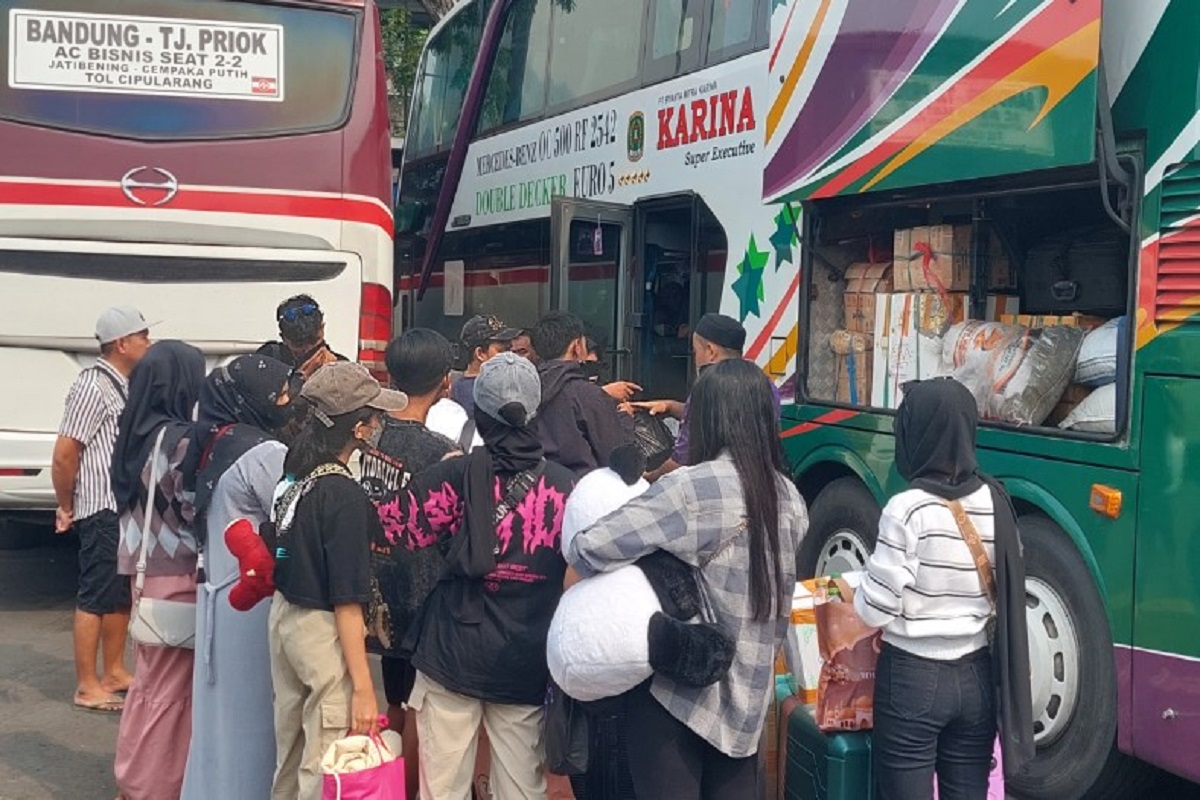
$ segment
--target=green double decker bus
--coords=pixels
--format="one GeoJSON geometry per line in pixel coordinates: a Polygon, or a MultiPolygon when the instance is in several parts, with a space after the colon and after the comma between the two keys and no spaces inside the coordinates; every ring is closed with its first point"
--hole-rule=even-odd
{"type": "Polygon", "coordinates": [[[1133,797],[1153,764],[1194,781],[1200,777],[1200,564],[1200,444],[1200,168],[1199,3],[1119,0],[871,3],[795,0],[774,5],[763,199],[794,212],[801,251],[795,405],[786,408],[783,436],[813,522],[799,559],[807,575],[859,569],[875,544],[881,503],[905,486],[893,467],[893,416],[904,380],[951,373],[975,388],[986,421],[978,435],[982,467],[1006,483],[1017,504],[1027,559],[1027,592],[1038,758],[1009,791],[1024,798],[1133,797]],[[1108,319],[1103,386],[1062,386],[1079,380],[1104,333],[1083,330],[1053,337],[1051,328],[1092,328],[1108,319]],[[1023,337],[1005,353],[992,353],[981,378],[956,369],[954,347],[982,354],[1011,330],[1023,337]],[[957,319],[978,319],[975,338],[957,319]]]}

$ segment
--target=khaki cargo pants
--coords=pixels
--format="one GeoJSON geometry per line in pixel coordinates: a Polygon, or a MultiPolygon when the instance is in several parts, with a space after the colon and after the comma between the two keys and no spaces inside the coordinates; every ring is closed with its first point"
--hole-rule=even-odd
{"type": "Polygon", "coordinates": [[[353,689],[338,636],[333,613],[292,605],[278,591],[274,596],[268,624],[273,689],[277,763],[271,800],[321,800],[323,778],[320,767],[321,758],[330,745],[348,733],[353,689]]]}
{"type": "Polygon", "coordinates": [[[481,721],[486,731],[491,751],[490,793],[495,800],[544,800],[547,796],[547,784],[543,767],[542,706],[533,706],[489,703],[452,692],[418,671],[408,706],[416,711],[419,739],[421,800],[470,800],[481,721]]]}

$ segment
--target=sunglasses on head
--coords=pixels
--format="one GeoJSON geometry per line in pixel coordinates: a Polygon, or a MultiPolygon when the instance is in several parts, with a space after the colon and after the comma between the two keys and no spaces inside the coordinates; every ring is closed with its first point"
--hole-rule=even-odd
{"type": "Polygon", "coordinates": [[[314,304],[309,303],[303,305],[291,307],[284,310],[279,314],[278,320],[281,321],[285,320],[290,322],[294,322],[302,316],[312,316],[319,312],[318,306],[314,304]]]}

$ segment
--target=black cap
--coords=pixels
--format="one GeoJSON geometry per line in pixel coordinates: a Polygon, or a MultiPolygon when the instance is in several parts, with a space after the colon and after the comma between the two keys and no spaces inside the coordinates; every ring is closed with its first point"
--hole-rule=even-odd
{"type": "Polygon", "coordinates": [[[490,342],[509,342],[518,337],[521,333],[520,329],[510,327],[498,318],[494,316],[479,315],[472,318],[464,326],[461,333],[461,340],[469,348],[481,347],[490,342]]]}
{"type": "Polygon", "coordinates": [[[713,344],[729,350],[742,351],[744,347],[747,333],[743,325],[732,318],[721,314],[710,313],[703,316],[697,323],[694,329],[696,335],[713,344]]]}

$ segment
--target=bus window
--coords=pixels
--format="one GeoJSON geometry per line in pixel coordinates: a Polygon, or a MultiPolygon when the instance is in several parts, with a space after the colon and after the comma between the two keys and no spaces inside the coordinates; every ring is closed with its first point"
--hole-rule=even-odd
{"type": "Polygon", "coordinates": [[[487,8],[485,2],[468,3],[441,29],[426,47],[416,92],[415,117],[411,122],[406,147],[409,160],[449,148],[459,120],[476,52],[479,47],[482,31],[481,19],[487,8]]]}
{"type": "Polygon", "coordinates": [[[638,80],[645,7],[640,3],[612,3],[588,2],[575,4],[571,9],[556,3],[554,8],[553,37],[550,60],[550,86],[547,106],[579,105],[586,100],[604,96],[613,96],[625,88],[631,88],[638,80]]]}
{"type": "Polygon", "coordinates": [[[643,75],[646,83],[660,81],[696,69],[700,63],[701,28],[703,3],[696,0],[651,0],[652,9],[650,20],[651,27],[650,40],[643,75]]]}
{"type": "Polygon", "coordinates": [[[762,5],[754,0],[713,0],[708,39],[708,51],[706,63],[712,65],[744,54],[751,51],[759,38],[756,34],[756,7],[762,5]]]}
{"type": "Polygon", "coordinates": [[[517,0],[508,12],[504,33],[488,85],[480,120],[479,133],[483,134],[504,126],[529,119],[541,113],[545,103],[547,56],[550,43],[551,0],[517,0]]]}
{"type": "MultiPolygon", "coordinates": [[[[0,119],[47,127],[135,139],[178,140],[260,137],[331,130],[343,125],[349,111],[351,86],[355,72],[356,37],[361,12],[241,2],[197,3],[190,0],[163,0],[135,5],[152,15],[149,22],[134,23],[133,4],[102,0],[0,0],[0,42],[18,42],[10,58],[0,60],[0,119]],[[93,19],[90,36],[111,35],[113,30],[125,31],[117,46],[58,47],[73,56],[56,56],[66,67],[49,73],[35,69],[41,56],[40,25],[48,25],[41,12],[70,15],[57,24],[72,25],[70,19],[93,19]],[[208,52],[192,54],[191,47],[203,47],[208,22],[217,22],[242,36],[243,47],[207,45],[208,52]],[[217,77],[195,78],[184,61],[202,58],[217,77]],[[169,53],[157,36],[165,29],[172,49],[180,44],[187,52],[169,53]],[[90,83],[80,88],[74,77],[86,74],[90,83]],[[335,54],[329,58],[312,58],[313,53],[335,54]],[[169,65],[162,63],[170,54],[176,57],[169,65]]],[[[70,36],[77,28],[61,28],[70,36]]]]}

